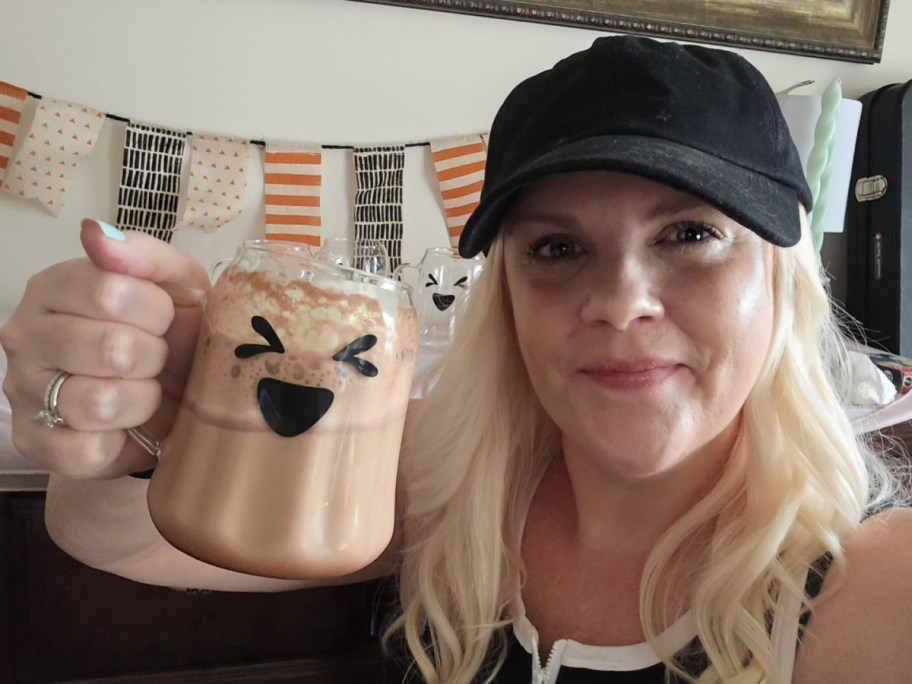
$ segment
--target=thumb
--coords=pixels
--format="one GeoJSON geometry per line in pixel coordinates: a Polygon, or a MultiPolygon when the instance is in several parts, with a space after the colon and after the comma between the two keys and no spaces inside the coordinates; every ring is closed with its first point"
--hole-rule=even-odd
{"type": "Polygon", "coordinates": [[[82,219],[80,236],[81,242],[89,259],[100,269],[132,276],[160,284],[202,293],[208,291],[210,284],[208,273],[199,261],[168,243],[143,233],[132,231],[121,231],[110,225],[94,219],[82,219]]]}

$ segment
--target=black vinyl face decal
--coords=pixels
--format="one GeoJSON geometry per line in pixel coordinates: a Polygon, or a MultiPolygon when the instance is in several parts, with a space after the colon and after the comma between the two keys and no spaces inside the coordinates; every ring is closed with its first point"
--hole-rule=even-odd
{"type": "Polygon", "coordinates": [[[367,377],[374,377],[378,374],[378,370],[375,365],[363,359],[358,358],[357,355],[369,350],[375,346],[377,342],[377,337],[371,334],[367,334],[354,340],[332,356],[334,361],[348,363],[354,367],[359,372],[367,377]]]}
{"type": "MultiPolygon", "coordinates": [[[[446,310],[454,303],[456,296],[452,294],[445,295],[435,291],[432,295],[432,300],[436,308],[441,312],[446,310]]],[[[468,280],[468,276],[463,276],[454,283],[454,287],[459,287],[466,290],[468,280]]],[[[429,273],[428,280],[424,287],[429,287],[440,284],[434,275],[429,273]]]]}
{"type": "MultiPolygon", "coordinates": [[[[307,431],[323,417],[334,401],[334,394],[331,389],[290,383],[276,378],[264,377],[257,383],[256,396],[262,416],[272,431],[283,437],[295,437],[307,431]]],[[[252,316],[251,327],[266,340],[267,344],[242,344],[235,348],[235,356],[240,359],[247,359],[265,353],[284,354],[285,348],[271,324],[262,316],[252,316]]],[[[378,373],[377,366],[357,356],[376,345],[378,339],[373,335],[364,335],[354,340],[333,355],[332,360],[350,364],[365,377],[375,377],[378,373]]]]}

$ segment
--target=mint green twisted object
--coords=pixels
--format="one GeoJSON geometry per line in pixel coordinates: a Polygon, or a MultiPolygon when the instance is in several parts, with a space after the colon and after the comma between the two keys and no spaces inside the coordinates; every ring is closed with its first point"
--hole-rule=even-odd
{"type": "Polygon", "coordinates": [[[807,179],[813,198],[814,206],[809,219],[815,247],[819,253],[823,240],[823,228],[822,223],[826,212],[828,188],[831,174],[835,143],[835,133],[838,108],[842,97],[841,82],[838,78],[833,80],[825,90],[822,97],[820,114],[815,127],[814,145],[807,164],[807,179]]]}

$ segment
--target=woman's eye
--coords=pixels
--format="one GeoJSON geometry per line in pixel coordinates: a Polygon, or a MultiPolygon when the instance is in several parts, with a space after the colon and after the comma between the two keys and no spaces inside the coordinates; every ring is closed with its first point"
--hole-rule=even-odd
{"type": "Polygon", "coordinates": [[[579,242],[569,237],[553,236],[549,236],[535,241],[531,245],[529,249],[529,255],[532,260],[543,261],[554,261],[577,257],[583,254],[583,249],[579,242]]]}
{"type": "Polygon", "coordinates": [[[694,243],[707,241],[723,237],[718,230],[707,224],[696,222],[688,222],[674,226],[674,240],[679,243],[694,243]]]}

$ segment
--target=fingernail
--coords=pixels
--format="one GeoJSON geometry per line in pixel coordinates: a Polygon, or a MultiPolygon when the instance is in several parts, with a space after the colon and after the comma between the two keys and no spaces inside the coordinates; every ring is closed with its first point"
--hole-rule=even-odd
{"type": "Polygon", "coordinates": [[[103,221],[96,220],[104,235],[109,238],[119,241],[125,241],[125,236],[123,232],[115,227],[103,221]]]}

